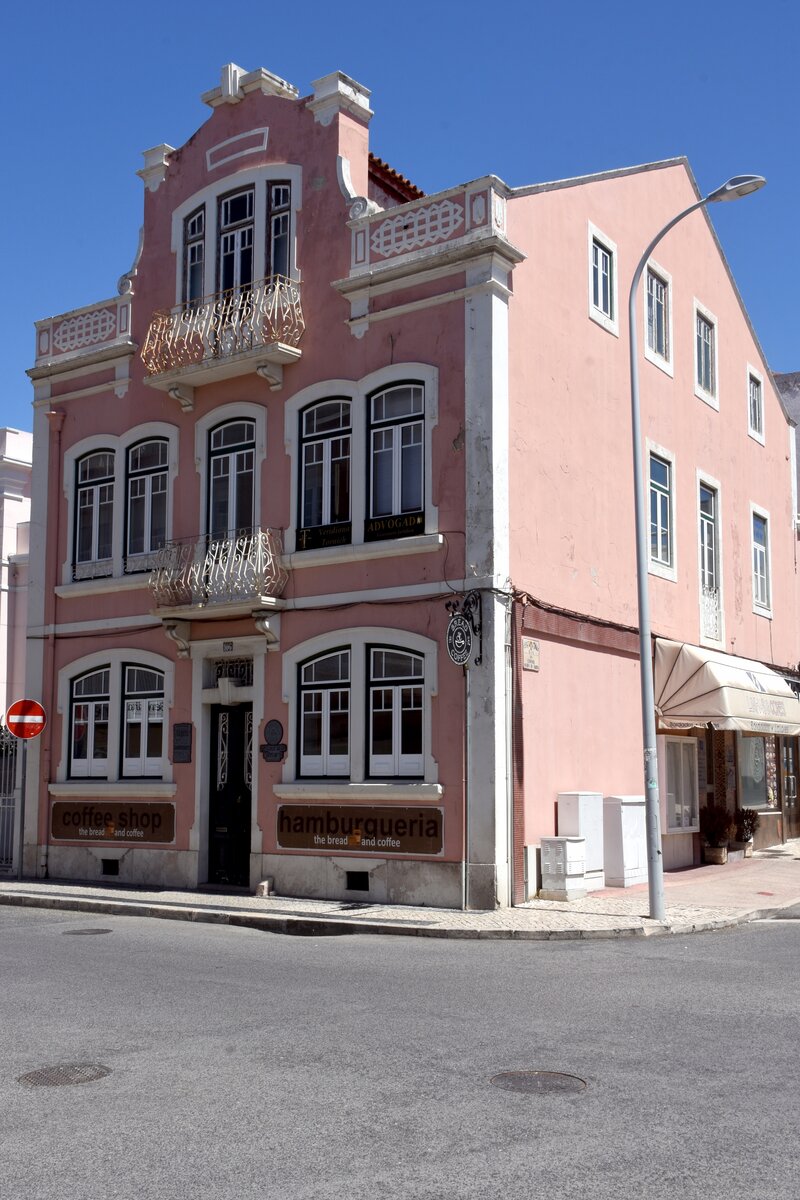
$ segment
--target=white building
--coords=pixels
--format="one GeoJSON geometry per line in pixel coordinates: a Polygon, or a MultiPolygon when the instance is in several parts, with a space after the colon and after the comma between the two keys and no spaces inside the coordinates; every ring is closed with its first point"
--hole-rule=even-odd
{"type": "Polygon", "coordinates": [[[24,695],[25,671],[25,638],[27,618],[28,552],[32,459],[32,433],[2,427],[0,431],[0,714],[4,714],[8,704],[24,695]]]}

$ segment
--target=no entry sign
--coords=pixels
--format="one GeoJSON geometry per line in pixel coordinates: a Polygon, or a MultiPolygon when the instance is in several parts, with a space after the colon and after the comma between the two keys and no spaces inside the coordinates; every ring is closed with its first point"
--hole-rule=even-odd
{"type": "Polygon", "coordinates": [[[46,726],[46,716],[44,708],[38,701],[27,699],[21,699],[11,704],[6,713],[5,723],[10,733],[18,738],[29,739],[40,735],[46,726]]]}

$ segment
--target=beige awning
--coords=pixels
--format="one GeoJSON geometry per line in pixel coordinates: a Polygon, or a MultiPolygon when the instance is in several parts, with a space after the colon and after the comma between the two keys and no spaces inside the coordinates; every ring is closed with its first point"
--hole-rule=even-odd
{"type": "Polygon", "coordinates": [[[709,725],[716,729],[769,734],[800,735],[800,702],[785,678],[759,662],[679,642],[656,639],[654,683],[656,712],[662,728],[682,730],[709,725]]]}

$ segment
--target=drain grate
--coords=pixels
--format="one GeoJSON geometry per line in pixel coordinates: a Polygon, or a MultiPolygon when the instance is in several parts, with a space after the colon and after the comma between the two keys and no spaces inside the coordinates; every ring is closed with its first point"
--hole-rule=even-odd
{"type": "Polygon", "coordinates": [[[503,1072],[490,1078],[491,1085],[505,1090],[517,1091],[528,1094],[540,1094],[551,1093],[562,1094],[583,1092],[587,1087],[586,1081],[572,1074],[537,1070],[503,1072]]]}
{"type": "Polygon", "coordinates": [[[106,1077],[111,1073],[111,1069],[100,1064],[81,1063],[42,1068],[18,1077],[17,1082],[30,1087],[72,1085],[93,1082],[106,1077]]]}
{"type": "Polygon", "coordinates": [[[113,931],[109,928],[82,928],[76,929],[62,931],[63,935],[96,935],[107,934],[113,931]]]}

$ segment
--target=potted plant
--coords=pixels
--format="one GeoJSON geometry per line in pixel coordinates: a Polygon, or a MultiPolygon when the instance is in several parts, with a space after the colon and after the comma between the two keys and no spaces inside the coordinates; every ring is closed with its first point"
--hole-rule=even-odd
{"type": "Polygon", "coordinates": [[[735,829],[736,848],[743,849],[745,857],[751,857],[753,853],[753,837],[760,824],[760,815],[756,810],[749,808],[740,808],[736,810],[734,819],[735,829]]]}
{"type": "Polygon", "coordinates": [[[734,818],[725,805],[710,802],[700,809],[700,831],[704,841],[704,862],[720,865],[727,862],[728,852],[728,845],[734,826],[734,818]]]}

